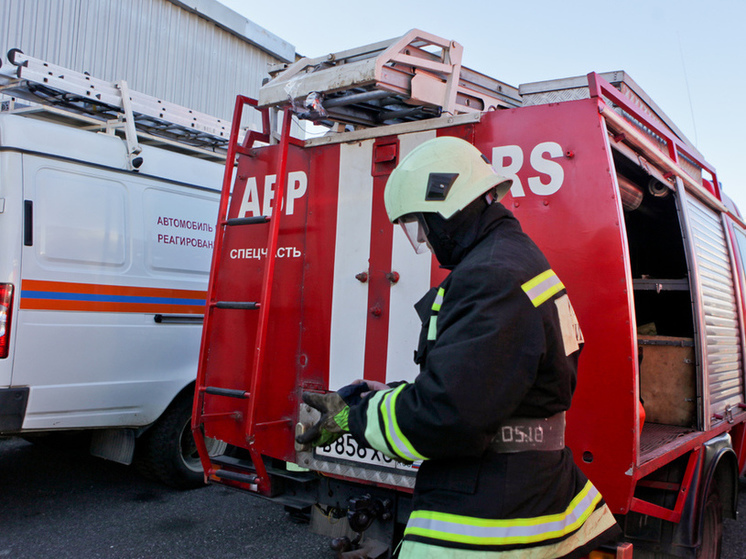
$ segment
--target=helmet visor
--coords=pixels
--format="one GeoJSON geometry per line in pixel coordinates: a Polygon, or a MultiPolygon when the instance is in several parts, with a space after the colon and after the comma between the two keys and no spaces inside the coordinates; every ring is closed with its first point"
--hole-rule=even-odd
{"type": "Polygon", "coordinates": [[[417,254],[421,254],[429,250],[429,246],[427,242],[427,238],[428,228],[421,214],[410,214],[400,217],[398,222],[402,228],[407,238],[417,254]]]}

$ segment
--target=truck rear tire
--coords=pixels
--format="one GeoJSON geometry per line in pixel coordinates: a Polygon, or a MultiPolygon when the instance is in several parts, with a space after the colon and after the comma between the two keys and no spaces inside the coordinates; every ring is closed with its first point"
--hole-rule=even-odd
{"type": "Polygon", "coordinates": [[[717,483],[713,480],[704,503],[702,511],[702,539],[700,547],[697,554],[697,559],[719,559],[721,554],[723,527],[723,508],[722,503],[718,489],[717,483]]]}
{"type": "MultiPolygon", "coordinates": [[[[191,430],[192,400],[188,397],[180,397],[168,408],[154,426],[139,439],[136,459],[135,463],[139,471],[147,477],[157,480],[174,488],[189,489],[205,486],[203,470],[191,430]]],[[[206,444],[210,455],[219,455],[225,451],[226,443],[215,439],[206,439],[206,444]]]]}

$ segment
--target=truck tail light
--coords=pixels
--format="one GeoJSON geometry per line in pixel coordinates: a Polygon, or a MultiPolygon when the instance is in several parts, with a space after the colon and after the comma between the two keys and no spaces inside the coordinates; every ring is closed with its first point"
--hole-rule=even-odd
{"type": "Polygon", "coordinates": [[[13,300],[13,284],[0,284],[0,358],[5,358],[9,355],[11,319],[13,300]]]}

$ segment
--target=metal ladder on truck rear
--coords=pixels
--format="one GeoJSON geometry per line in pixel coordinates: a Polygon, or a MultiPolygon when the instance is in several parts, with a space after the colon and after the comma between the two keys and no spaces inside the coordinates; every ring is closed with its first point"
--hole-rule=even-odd
{"type": "MultiPolygon", "coordinates": [[[[256,106],[256,101],[239,95],[236,102],[219,211],[219,222],[214,251],[197,382],[192,424],[193,433],[207,479],[220,482],[227,480],[245,489],[267,495],[271,493],[270,477],[261,455],[254,445],[257,432],[289,425],[289,420],[281,418],[275,421],[257,421],[256,415],[265,357],[268,326],[281,214],[279,201],[272,216],[262,216],[227,218],[233,185],[233,163],[238,155],[251,157],[253,144],[258,141],[268,143],[273,141],[268,110],[262,110],[263,132],[250,131],[242,142],[237,123],[241,122],[244,106],[256,106]],[[222,311],[237,313],[253,312],[257,314],[256,336],[254,340],[252,366],[242,376],[241,382],[249,389],[239,389],[208,385],[207,364],[210,357],[206,341],[213,325],[218,324],[215,314],[222,311]],[[227,239],[235,229],[268,224],[269,228],[261,284],[261,294],[258,299],[251,301],[220,300],[216,280],[220,274],[227,239]],[[204,424],[209,422],[228,420],[242,429],[241,435],[250,453],[251,463],[226,457],[209,457],[205,442],[204,424]],[[232,402],[229,410],[211,413],[204,410],[207,395],[232,402]]],[[[291,112],[288,107],[284,112],[276,173],[278,180],[275,192],[275,200],[283,200],[287,179],[286,169],[289,144],[295,141],[290,136],[291,112]]]]}
{"type": "Polygon", "coordinates": [[[15,48],[8,51],[6,64],[0,64],[0,93],[8,96],[3,102],[3,111],[71,124],[90,130],[122,135],[126,143],[130,170],[138,170],[142,163],[142,145],[154,145],[220,163],[225,160],[231,126],[231,122],[144,94],[129,89],[126,81],[109,82],[30,56],[15,48]]]}

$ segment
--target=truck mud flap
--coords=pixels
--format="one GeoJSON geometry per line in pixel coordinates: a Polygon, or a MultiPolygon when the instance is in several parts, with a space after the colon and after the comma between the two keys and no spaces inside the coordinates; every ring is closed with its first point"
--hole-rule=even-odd
{"type": "Polygon", "coordinates": [[[16,388],[0,389],[0,433],[10,433],[20,431],[24,420],[28,400],[29,390],[28,386],[20,388],[16,388]]]}

